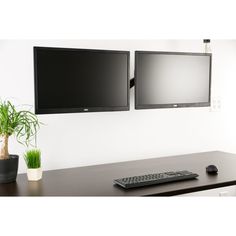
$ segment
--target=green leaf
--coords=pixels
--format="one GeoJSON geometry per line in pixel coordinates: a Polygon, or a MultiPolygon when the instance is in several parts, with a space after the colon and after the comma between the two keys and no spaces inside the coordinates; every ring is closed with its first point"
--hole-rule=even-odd
{"type": "Polygon", "coordinates": [[[41,123],[38,120],[37,116],[33,113],[27,110],[25,110],[17,111],[14,105],[9,101],[0,101],[0,136],[5,135],[6,135],[10,136],[14,134],[15,135],[18,142],[27,146],[29,146],[31,142],[35,137],[39,128],[41,123]]]}

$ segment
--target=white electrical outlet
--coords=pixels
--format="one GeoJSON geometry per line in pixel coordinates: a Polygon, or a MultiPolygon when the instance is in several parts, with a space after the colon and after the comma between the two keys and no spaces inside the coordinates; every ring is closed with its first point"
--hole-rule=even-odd
{"type": "Polygon", "coordinates": [[[211,111],[214,112],[219,112],[221,109],[221,102],[220,98],[212,98],[211,103],[211,111]]]}

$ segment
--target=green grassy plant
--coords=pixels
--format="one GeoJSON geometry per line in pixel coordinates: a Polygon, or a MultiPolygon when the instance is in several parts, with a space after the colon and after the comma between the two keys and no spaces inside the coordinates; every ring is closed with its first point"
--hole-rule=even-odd
{"type": "Polygon", "coordinates": [[[30,169],[40,168],[41,166],[41,151],[38,149],[31,149],[33,150],[29,150],[25,152],[24,157],[27,167],[30,169]]]}

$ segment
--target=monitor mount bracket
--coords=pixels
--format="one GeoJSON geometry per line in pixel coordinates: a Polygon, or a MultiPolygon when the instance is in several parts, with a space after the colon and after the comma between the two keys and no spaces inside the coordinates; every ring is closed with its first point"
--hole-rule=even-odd
{"type": "Polygon", "coordinates": [[[203,39],[203,42],[205,46],[204,51],[206,53],[211,53],[211,49],[210,44],[211,40],[209,39],[203,39]]]}
{"type": "Polygon", "coordinates": [[[135,82],[135,78],[132,78],[130,81],[130,90],[133,86],[134,88],[135,82]]]}

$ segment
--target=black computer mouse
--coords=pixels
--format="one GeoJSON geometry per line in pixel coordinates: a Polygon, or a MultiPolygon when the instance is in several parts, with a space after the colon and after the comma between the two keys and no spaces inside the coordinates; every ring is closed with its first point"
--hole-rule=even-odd
{"type": "Polygon", "coordinates": [[[209,174],[217,174],[218,170],[218,168],[214,165],[210,165],[206,167],[206,172],[209,174]]]}

